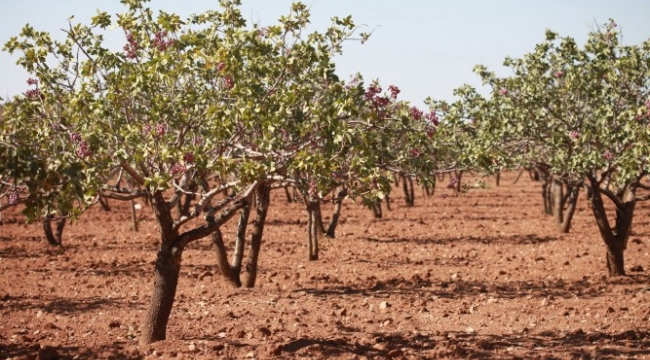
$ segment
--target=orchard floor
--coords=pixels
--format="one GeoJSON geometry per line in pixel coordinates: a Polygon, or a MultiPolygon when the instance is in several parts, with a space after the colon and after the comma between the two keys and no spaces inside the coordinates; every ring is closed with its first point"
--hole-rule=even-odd
{"type": "MultiPolygon", "coordinates": [[[[405,207],[401,191],[396,191],[392,212],[384,209],[384,219],[374,219],[370,211],[350,202],[345,204],[336,238],[321,241],[321,260],[307,261],[305,212],[300,204],[288,204],[282,191],[275,192],[265,229],[256,288],[232,288],[222,279],[210,240],[194,242],[184,254],[181,277],[165,341],[139,347],[137,340],[152,289],[153,262],[157,252],[156,229],[150,209],[139,210],[140,231],[133,231],[128,204],[113,201],[111,213],[94,208],[64,231],[64,250],[49,247],[45,241],[40,224],[26,226],[21,215],[5,212],[0,229],[0,359],[147,359],[429,359],[433,358],[568,359],[650,358],[650,203],[638,203],[633,232],[626,253],[626,277],[610,279],[606,276],[604,246],[582,193],[571,234],[560,234],[542,210],[541,183],[531,181],[526,174],[514,185],[517,173],[507,173],[497,188],[493,178],[486,179],[488,189],[476,189],[458,196],[440,185],[434,197],[424,198],[418,189],[415,207],[405,207]]],[[[235,226],[228,225],[223,233],[231,249],[235,226]]]]}

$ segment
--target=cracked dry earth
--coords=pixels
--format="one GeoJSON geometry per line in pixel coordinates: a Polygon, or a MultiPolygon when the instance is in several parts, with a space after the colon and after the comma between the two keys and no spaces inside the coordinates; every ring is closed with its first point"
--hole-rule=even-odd
{"type": "MultiPolygon", "coordinates": [[[[257,287],[233,289],[223,280],[216,265],[216,255],[209,239],[194,242],[184,254],[182,272],[166,340],[147,346],[138,346],[139,329],[152,289],[153,264],[157,251],[156,228],[150,209],[145,206],[139,211],[139,232],[132,231],[129,204],[112,201],[111,213],[92,208],[76,223],[65,228],[62,251],[46,245],[40,224],[26,225],[18,213],[3,213],[0,237],[0,359],[306,359],[440,359],[465,358],[496,359],[587,359],[650,358],[650,203],[639,203],[626,255],[627,277],[610,279],[606,276],[604,246],[582,194],[571,234],[558,234],[550,217],[542,214],[541,183],[532,181],[525,175],[514,184],[518,173],[506,173],[499,187],[488,177],[488,189],[475,189],[457,196],[441,186],[433,197],[416,196],[416,207],[406,208],[400,190],[394,193],[393,211],[384,210],[384,219],[374,219],[370,211],[352,202],[345,203],[336,239],[323,239],[320,261],[307,261],[306,236],[306,213],[300,204],[288,203],[282,191],[274,193],[263,242],[257,287]]],[[[224,238],[232,242],[236,220],[224,229],[224,238]]],[[[332,212],[329,205],[324,207],[324,215],[332,212]]]]}

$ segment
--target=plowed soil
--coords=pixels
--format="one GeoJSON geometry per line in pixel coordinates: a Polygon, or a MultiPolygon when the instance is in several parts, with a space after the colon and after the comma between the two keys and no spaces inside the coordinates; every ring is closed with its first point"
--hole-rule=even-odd
{"type": "MultiPolygon", "coordinates": [[[[375,220],[371,211],[350,201],[345,203],[336,238],[321,241],[321,260],[308,262],[306,243],[306,213],[302,204],[288,203],[282,190],[274,193],[265,230],[256,288],[231,288],[218,271],[214,249],[208,238],[191,244],[184,254],[181,277],[165,341],[146,346],[138,346],[140,327],[152,290],[158,231],[150,209],[144,204],[138,212],[139,231],[133,231],[129,203],[111,202],[112,210],[91,209],[64,231],[63,250],[47,245],[40,224],[26,224],[18,212],[3,213],[0,236],[0,359],[173,359],[430,359],[434,358],[563,359],[650,358],[650,203],[638,203],[633,232],[626,253],[626,277],[607,278],[604,246],[582,193],[570,235],[558,233],[551,218],[543,213],[541,183],[532,181],[526,173],[515,183],[517,173],[503,174],[500,187],[492,178],[485,179],[488,187],[458,195],[440,185],[432,197],[424,197],[418,188],[414,207],[406,207],[401,191],[394,191],[392,211],[384,209],[384,218],[375,220]]],[[[232,252],[236,219],[223,230],[232,252]]],[[[326,205],[323,214],[331,214],[331,205],[326,205]]]]}

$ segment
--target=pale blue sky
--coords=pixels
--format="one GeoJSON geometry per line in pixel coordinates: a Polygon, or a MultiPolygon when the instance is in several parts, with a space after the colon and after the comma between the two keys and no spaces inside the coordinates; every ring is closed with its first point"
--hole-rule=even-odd
{"type": "MultiPolygon", "coordinates": [[[[498,71],[505,56],[522,56],[544,39],[545,30],[549,28],[563,35],[575,37],[581,45],[590,30],[612,18],[619,24],[624,44],[638,44],[650,37],[650,0],[390,0],[311,0],[303,2],[311,7],[312,30],[324,30],[330,22],[330,17],[352,15],[356,23],[365,25],[363,31],[374,31],[370,41],[363,45],[352,41],[345,46],[343,56],[337,59],[338,74],[344,78],[359,71],[367,81],[378,78],[385,87],[393,83],[402,89],[401,97],[420,107],[427,96],[451,101],[453,89],[465,83],[480,87],[480,81],[472,71],[473,66],[480,63],[498,71]]],[[[62,34],[59,29],[66,27],[68,16],[75,15],[75,20],[85,22],[100,9],[113,13],[123,11],[118,0],[24,0],[20,1],[0,0],[0,41],[2,45],[12,36],[17,35],[26,22],[38,29],[62,34]]],[[[289,10],[292,0],[243,0],[242,12],[249,21],[270,24],[289,10]]],[[[16,58],[3,51],[0,55],[0,96],[5,97],[25,91],[27,74],[15,64],[16,58]]],[[[152,0],[150,6],[185,16],[218,6],[218,0],[152,0]]],[[[116,29],[116,40],[124,36],[116,29]]]]}

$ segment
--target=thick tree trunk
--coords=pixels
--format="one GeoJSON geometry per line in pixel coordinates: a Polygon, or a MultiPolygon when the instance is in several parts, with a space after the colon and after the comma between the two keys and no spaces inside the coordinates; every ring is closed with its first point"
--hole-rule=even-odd
{"type": "Polygon", "coordinates": [[[587,189],[587,194],[591,208],[597,223],[601,236],[607,248],[607,252],[606,257],[609,276],[613,277],[626,275],[624,264],[624,254],[631,229],[634,210],[636,204],[635,197],[636,187],[630,186],[626,194],[624,199],[618,199],[620,204],[616,204],[616,217],[614,229],[611,229],[607,216],[602,198],[602,194],[598,182],[594,179],[589,179],[590,183],[587,189]]]}
{"type": "Polygon", "coordinates": [[[626,275],[624,264],[624,247],[620,246],[615,246],[613,247],[607,246],[606,261],[608,272],[610,277],[622,276],[626,275]]]}
{"type": "Polygon", "coordinates": [[[140,339],[140,343],[144,345],[165,339],[167,325],[171,312],[178,283],[181,263],[182,252],[189,242],[206,237],[216,231],[240,209],[248,204],[248,199],[242,199],[234,202],[228,207],[221,210],[218,216],[210,215],[206,217],[206,223],[180,235],[174,223],[170,209],[160,191],[150,195],[150,202],[160,230],[161,244],[155,264],[155,269],[153,291],[148,310],[145,316],[140,339]]]}
{"type": "Polygon", "coordinates": [[[266,183],[258,187],[255,192],[256,204],[256,217],[253,223],[253,227],[251,237],[251,244],[246,263],[246,271],[247,275],[245,283],[245,286],[250,288],[254,286],[256,281],[258,262],[264,227],[270,201],[270,188],[266,183]]]}
{"type": "Polygon", "coordinates": [[[155,264],[153,293],[147,313],[145,317],[140,340],[140,344],[147,344],[158,341],[165,340],[167,325],[172,308],[177,287],[181,263],[182,248],[177,248],[172,246],[179,233],[173,229],[173,221],[170,210],[161,193],[155,193],[150,200],[152,207],[160,228],[161,244],[155,264]]]}
{"type": "Polygon", "coordinates": [[[235,273],[228,262],[227,253],[223,239],[222,234],[220,230],[216,230],[211,236],[214,245],[216,250],[217,256],[217,263],[220,269],[222,274],[229,283],[235,287],[241,287],[242,284],[239,278],[238,274],[235,273]]]}
{"type": "Polygon", "coordinates": [[[142,331],[140,342],[142,344],[147,344],[158,341],[165,340],[167,325],[173,305],[179,277],[181,257],[182,250],[173,249],[167,245],[162,245],[157,257],[155,265],[154,285],[154,289],[149,308],[145,318],[145,322],[142,331]]]}

